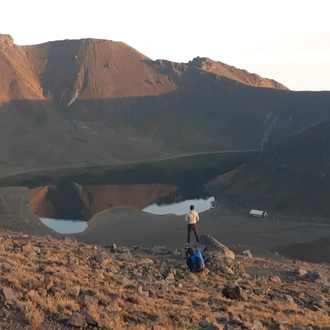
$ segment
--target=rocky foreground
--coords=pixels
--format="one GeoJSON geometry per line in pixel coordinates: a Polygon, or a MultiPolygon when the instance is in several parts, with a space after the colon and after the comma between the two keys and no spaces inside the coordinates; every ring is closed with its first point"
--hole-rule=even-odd
{"type": "Polygon", "coordinates": [[[181,251],[171,248],[161,247],[145,248],[137,246],[133,249],[113,245],[103,246],[87,245],[70,238],[56,239],[49,236],[40,237],[6,231],[1,231],[0,239],[0,329],[66,329],[70,327],[82,329],[140,329],[163,330],[180,329],[199,330],[236,329],[330,329],[330,287],[329,283],[330,267],[324,264],[312,264],[280,258],[256,257],[238,245],[236,254],[208,236],[204,236],[201,248],[204,252],[207,270],[202,274],[193,274],[187,271],[181,251]]]}

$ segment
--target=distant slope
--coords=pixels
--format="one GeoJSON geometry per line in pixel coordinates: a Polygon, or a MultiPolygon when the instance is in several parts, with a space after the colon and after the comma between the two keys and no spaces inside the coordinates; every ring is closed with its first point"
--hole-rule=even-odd
{"type": "Polygon", "coordinates": [[[218,192],[219,201],[224,200],[230,203],[234,203],[257,208],[265,208],[273,210],[286,211],[298,213],[305,215],[315,215],[330,216],[330,205],[329,201],[330,191],[330,121],[312,127],[283,141],[277,146],[266,152],[261,153],[239,169],[234,171],[232,175],[228,174],[215,180],[213,189],[218,192]]]}
{"type": "Polygon", "coordinates": [[[263,78],[256,74],[252,74],[245,70],[238,69],[234,67],[221,62],[214,61],[208,58],[203,58],[197,57],[190,61],[187,65],[193,66],[205,71],[211,72],[217,75],[226,77],[251,86],[260,87],[264,87],[288,90],[288,88],[276,81],[271,79],[263,78]]]}
{"type": "Polygon", "coordinates": [[[92,39],[56,41],[34,46],[16,46],[10,36],[0,35],[0,73],[2,78],[0,84],[0,170],[4,173],[25,171],[42,167],[57,166],[81,166],[111,164],[129,161],[140,161],[208,151],[225,150],[249,150],[264,149],[299,130],[330,119],[330,92],[290,92],[281,84],[224,64],[206,59],[196,59],[186,65],[162,60],[153,61],[124,43],[92,39]]]}

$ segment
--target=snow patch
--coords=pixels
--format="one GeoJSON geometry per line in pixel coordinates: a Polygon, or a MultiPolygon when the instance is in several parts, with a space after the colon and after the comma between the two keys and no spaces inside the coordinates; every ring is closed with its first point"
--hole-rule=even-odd
{"type": "Polygon", "coordinates": [[[76,102],[77,97],[78,98],[80,94],[81,93],[77,91],[75,94],[75,95],[71,101],[67,104],[67,109],[75,100],[76,102]]]}
{"type": "Polygon", "coordinates": [[[277,116],[273,117],[273,113],[271,112],[270,112],[266,114],[261,130],[260,134],[261,144],[260,148],[263,150],[264,144],[268,142],[269,138],[274,127],[278,119],[278,117],[277,116]]]}

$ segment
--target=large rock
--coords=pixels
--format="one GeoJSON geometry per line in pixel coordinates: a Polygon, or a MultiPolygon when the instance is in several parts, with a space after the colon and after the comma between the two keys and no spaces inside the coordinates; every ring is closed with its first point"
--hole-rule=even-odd
{"type": "Polygon", "coordinates": [[[308,272],[309,271],[305,269],[300,267],[300,268],[295,269],[295,274],[301,277],[307,274],[308,272]]]}
{"type": "Polygon", "coordinates": [[[154,254],[167,254],[168,252],[168,248],[164,246],[155,246],[151,248],[151,253],[154,254]]]}
{"type": "Polygon", "coordinates": [[[223,253],[214,251],[210,251],[212,252],[208,252],[204,253],[204,259],[206,268],[210,269],[211,270],[221,270],[222,267],[228,267],[232,269],[235,274],[245,274],[245,270],[243,265],[235,260],[231,258],[226,257],[223,253]]]}
{"type": "Polygon", "coordinates": [[[302,275],[302,279],[315,282],[317,281],[321,281],[325,279],[324,278],[322,274],[316,271],[308,271],[303,277],[302,275]]]}
{"type": "Polygon", "coordinates": [[[97,327],[98,325],[97,321],[88,313],[86,313],[85,320],[88,325],[92,326],[97,327]]]}
{"type": "Polygon", "coordinates": [[[174,248],[170,247],[170,248],[163,246],[156,246],[152,247],[151,250],[150,250],[152,254],[170,254],[175,255],[177,252],[178,251],[174,248]]]}
{"type": "Polygon", "coordinates": [[[93,308],[93,307],[97,308],[99,302],[97,298],[87,295],[85,295],[83,299],[83,302],[87,309],[93,308]]]}
{"type": "Polygon", "coordinates": [[[280,277],[278,276],[271,276],[269,277],[269,281],[270,281],[274,283],[281,283],[282,281],[280,277]]]}
{"type": "Polygon", "coordinates": [[[223,253],[226,257],[233,259],[235,259],[235,253],[222,244],[213,237],[209,235],[205,234],[202,234],[200,237],[200,244],[205,245],[207,251],[215,251],[223,253]]]}
{"type": "Polygon", "coordinates": [[[18,299],[16,297],[13,293],[11,289],[7,287],[3,287],[0,291],[0,294],[5,298],[3,299],[7,302],[10,302],[19,303],[18,299]]]}
{"type": "Polygon", "coordinates": [[[235,273],[230,267],[226,266],[221,266],[220,269],[222,273],[230,275],[235,275],[235,273]]]}
{"type": "Polygon", "coordinates": [[[235,286],[227,286],[223,288],[222,293],[226,298],[235,299],[235,300],[244,298],[245,294],[245,292],[242,288],[237,285],[235,286]]]}
{"type": "Polygon", "coordinates": [[[202,325],[202,329],[205,330],[222,330],[223,328],[224,327],[216,323],[208,323],[204,325],[202,325]]]}
{"type": "Polygon", "coordinates": [[[246,256],[250,258],[252,258],[252,252],[251,254],[250,250],[244,250],[244,252],[243,250],[241,254],[246,256]]]}
{"type": "Polygon", "coordinates": [[[67,326],[77,328],[83,328],[87,327],[87,323],[83,314],[76,312],[74,312],[70,318],[69,318],[67,322],[67,326]]]}

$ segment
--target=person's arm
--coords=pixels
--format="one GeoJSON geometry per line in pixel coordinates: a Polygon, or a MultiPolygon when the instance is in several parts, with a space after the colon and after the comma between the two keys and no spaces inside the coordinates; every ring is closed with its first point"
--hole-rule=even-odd
{"type": "Polygon", "coordinates": [[[199,215],[196,211],[196,222],[200,221],[199,220],[199,215]]]}
{"type": "Polygon", "coordinates": [[[185,219],[186,222],[188,222],[189,218],[189,214],[186,214],[185,219]]]}

